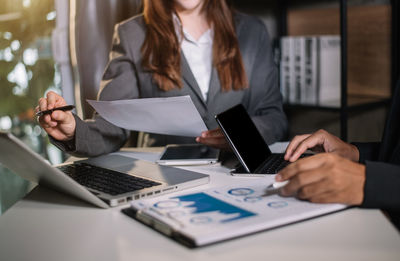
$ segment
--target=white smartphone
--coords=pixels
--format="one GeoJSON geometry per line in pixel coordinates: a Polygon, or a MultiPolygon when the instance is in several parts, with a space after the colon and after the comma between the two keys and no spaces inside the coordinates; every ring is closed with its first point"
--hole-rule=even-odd
{"type": "Polygon", "coordinates": [[[212,164],[217,162],[219,154],[219,150],[200,144],[182,144],[178,145],[167,145],[165,149],[161,155],[159,160],[157,160],[157,164],[168,165],[199,165],[212,164]]]}

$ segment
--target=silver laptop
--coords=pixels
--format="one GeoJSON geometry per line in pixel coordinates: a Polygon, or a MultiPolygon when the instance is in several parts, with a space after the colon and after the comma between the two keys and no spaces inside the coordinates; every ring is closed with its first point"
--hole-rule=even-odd
{"type": "Polygon", "coordinates": [[[24,178],[31,181],[69,194],[100,207],[106,208],[124,204],[132,200],[146,197],[155,196],[204,184],[209,183],[209,176],[204,174],[161,165],[118,155],[109,155],[52,166],[39,155],[33,151],[10,133],[0,132],[0,162],[14,172],[24,178]]]}

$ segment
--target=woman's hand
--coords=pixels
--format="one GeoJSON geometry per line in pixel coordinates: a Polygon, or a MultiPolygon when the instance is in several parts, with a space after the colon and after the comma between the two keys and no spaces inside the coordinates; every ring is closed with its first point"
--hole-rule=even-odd
{"type": "MultiPolygon", "coordinates": [[[[60,110],[56,110],[49,114],[44,115],[39,117],[38,121],[45,131],[55,139],[61,141],[65,141],[70,140],[74,137],[75,133],[76,123],[74,117],[70,111],[65,112],[60,110]]],[[[35,110],[36,112],[41,111],[52,109],[66,105],[65,99],[54,92],[51,91],[47,93],[46,98],[39,98],[39,104],[35,110]]]]}
{"type": "Polygon", "coordinates": [[[279,172],[275,177],[276,181],[282,181],[289,180],[288,184],[281,188],[280,193],[283,196],[297,196],[298,198],[308,200],[315,203],[341,203],[349,205],[359,205],[362,203],[364,196],[365,172],[366,170],[364,165],[352,161],[331,153],[323,153],[305,158],[291,164],[279,172]]]}
{"type": "Polygon", "coordinates": [[[333,153],[350,160],[357,162],[359,161],[359,152],[356,146],[345,142],[341,140],[337,137],[331,134],[324,130],[320,130],[312,134],[307,134],[295,136],[287,147],[284,158],[289,161],[293,162],[297,160],[306,150],[310,149],[316,152],[324,152],[333,153]]]}
{"type": "Polygon", "coordinates": [[[196,142],[219,149],[229,150],[230,148],[228,143],[220,128],[216,129],[202,132],[200,137],[196,137],[196,142]]]}

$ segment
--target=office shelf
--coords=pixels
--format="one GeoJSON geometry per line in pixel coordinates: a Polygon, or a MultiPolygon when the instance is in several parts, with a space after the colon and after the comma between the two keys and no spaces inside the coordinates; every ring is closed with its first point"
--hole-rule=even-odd
{"type": "MultiPolygon", "coordinates": [[[[348,95],[348,102],[347,109],[350,113],[350,111],[355,111],[367,109],[378,108],[376,107],[386,106],[390,104],[390,98],[379,98],[367,96],[356,96],[348,95]]],[[[341,107],[336,105],[316,105],[296,104],[292,104],[284,103],[284,109],[287,110],[299,109],[318,110],[328,111],[335,112],[340,112],[341,107]]]]}
{"type": "MultiPolygon", "coordinates": [[[[339,4],[340,29],[341,43],[341,95],[340,106],[326,106],[312,105],[290,104],[284,104],[285,110],[300,109],[317,110],[337,112],[340,113],[340,135],[343,140],[347,140],[348,126],[348,113],[352,111],[363,110],[374,108],[387,105],[390,103],[390,98],[384,98],[367,96],[353,95],[348,95],[348,65],[347,61],[348,57],[348,19],[347,0],[338,0],[339,4]]],[[[393,92],[397,78],[399,75],[399,53],[398,49],[399,45],[399,20],[398,16],[399,12],[399,1],[395,0],[391,0],[392,23],[391,30],[391,76],[391,91],[393,92]]],[[[279,12],[278,29],[279,36],[284,36],[288,34],[288,22],[287,20],[288,4],[292,1],[288,0],[279,0],[277,3],[279,12]]]]}

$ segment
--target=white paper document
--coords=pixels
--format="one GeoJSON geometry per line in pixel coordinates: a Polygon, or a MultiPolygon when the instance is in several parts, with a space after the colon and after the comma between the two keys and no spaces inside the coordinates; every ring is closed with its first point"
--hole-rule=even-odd
{"type": "Polygon", "coordinates": [[[119,127],[130,130],[141,131],[160,134],[183,136],[193,137],[200,136],[201,132],[208,130],[200,115],[189,96],[177,96],[179,97],[157,98],[147,98],[127,100],[105,101],[100,101],[88,100],[89,104],[106,120],[119,127]]]}
{"type": "Polygon", "coordinates": [[[316,204],[290,197],[282,197],[276,194],[265,195],[265,188],[274,181],[272,175],[271,177],[230,186],[219,187],[195,193],[187,193],[181,192],[173,196],[169,195],[154,198],[133,201],[131,209],[135,210],[135,218],[149,225],[180,242],[192,246],[201,246],[236,237],[276,227],[347,208],[343,204],[316,204]]]}

